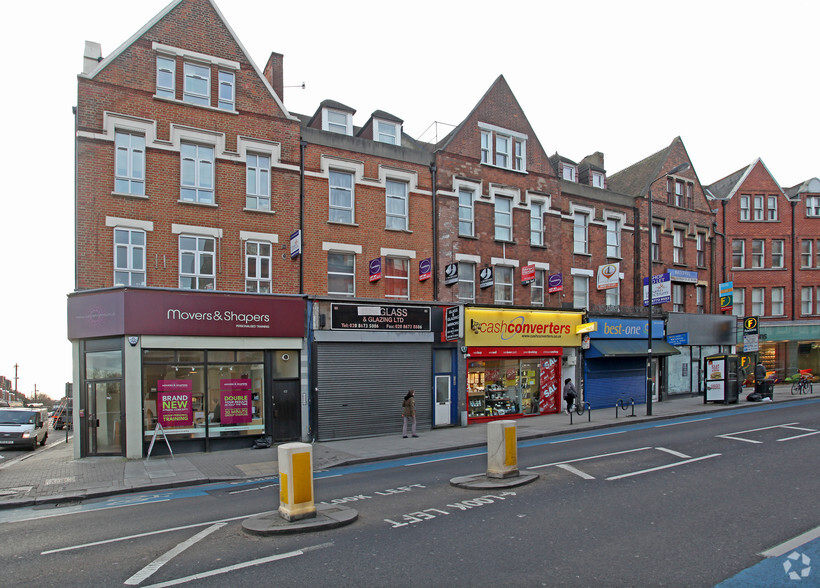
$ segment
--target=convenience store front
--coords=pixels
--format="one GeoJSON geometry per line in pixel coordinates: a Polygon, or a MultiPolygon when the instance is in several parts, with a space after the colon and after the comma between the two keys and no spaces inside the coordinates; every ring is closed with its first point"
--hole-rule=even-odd
{"type": "Polygon", "coordinates": [[[465,311],[465,348],[468,424],[493,420],[516,418],[559,412],[561,408],[562,373],[562,357],[573,354],[582,341],[576,329],[583,323],[583,313],[564,312],[507,310],[491,308],[467,307],[465,311]]]}

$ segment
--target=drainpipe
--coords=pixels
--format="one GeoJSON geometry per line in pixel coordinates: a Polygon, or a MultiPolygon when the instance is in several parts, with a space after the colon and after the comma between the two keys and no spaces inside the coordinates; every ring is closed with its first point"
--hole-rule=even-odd
{"type": "Polygon", "coordinates": [[[437,206],[436,190],[437,182],[437,168],[435,163],[431,163],[430,168],[432,187],[432,255],[433,291],[433,297],[434,301],[438,301],[439,297],[438,284],[439,273],[438,256],[438,251],[437,206]]]}
{"type": "MultiPolygon", "coordinates": [[[[72,112],[74,119],[74,142],[75,146],[74,157],[74,204],[75,208],[74,223],[75,221],[74,234],[75,245],[74,250],[74,278],[75,282],[74,289],[76,292],[78,288],[78,223],[79,218],[78,209],[78,150],[79,146],[78,135],[78,106],[72,106],[72,112]]],[[[15,390],[16,393],[16,385],[15,390]]]]}
{"type": "Polygon", "coordinates": [[[305,194],[304,189],[305,167],[305,155],[307,144],[306,140],[300,140],[300,222],[299,226],[301,238],[301,251],[299,257],[299,293],[304,295],[304,287],[303,285],[304,271],[305,237],[304,232],[304,204],[305,194]]]}
{"type": "Polygon", "coordinates": [[[797,295],[796,288],[797,284],[796,275],[796,247],[799,241],[796,234],[796,224],[795,220],[796,216],[796,211],[797,199],[790,202],[792,208],[791,221],[791,242],[792,258],[790,274],[791,272],[791,319],[792,321],[796,320],[797,312],[796,313],[797,295]]]}

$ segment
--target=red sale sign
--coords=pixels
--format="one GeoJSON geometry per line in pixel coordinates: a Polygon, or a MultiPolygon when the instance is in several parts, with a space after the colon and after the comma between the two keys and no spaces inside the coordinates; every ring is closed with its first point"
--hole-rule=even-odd
{"type": "Polygon", "coordinates": [[[561,401],[559,393],[559,372],[560,366],[557,358],[546,358],[539,361],[540,369],[540,374],[539,381],[540,385],[539,408],[540,414],[555,413],[560,412],[561,401]]]}

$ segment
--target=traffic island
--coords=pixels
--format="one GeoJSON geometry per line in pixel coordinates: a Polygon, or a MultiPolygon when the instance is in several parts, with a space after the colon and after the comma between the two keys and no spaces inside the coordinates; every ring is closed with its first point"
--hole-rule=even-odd
{"type": "Polygon", "coordinates": [[[340,527],[354,522],[359,516],[356,510],[337,505],[323,505],[317,508],[314,503],[313,490],[313,472],[312,445],[303,443],[288,443],[278,447],[280,499],[280,505],[278,510],[255,516],[245,520],[242,525],[246,532],[257,535],[272,535],[325,530],[340,527]]]}
{"type": "Polygon", "coordinates": [[[450,484],[457,487],[472,489],[491,490],[515,487],[530,483],[538,478],[539,474],[529,473],[521,474],[518,468],[517,459],[517,448],[516,425],[515,421],[507,420],[488,423],[487,433],[488,437],[488,465],[486,473],[452,478],[450,484]]]}

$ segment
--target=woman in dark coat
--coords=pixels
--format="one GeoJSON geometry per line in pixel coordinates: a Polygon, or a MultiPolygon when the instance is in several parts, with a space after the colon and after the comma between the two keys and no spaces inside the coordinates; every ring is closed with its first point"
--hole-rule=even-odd
{"type": "Polygon", "coordinates": [[[402,414],[403,418],[403,437],[407,439],[408,420],[412,422],[411,433],[412,431],[412,437],[419,437],[416,433],[416,412],[415,405],[414,390],[410,389],[404,398],[402,414]]]}

